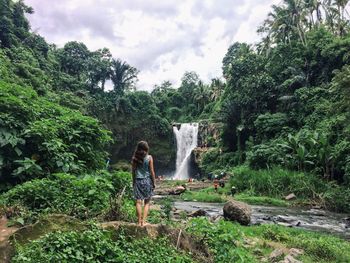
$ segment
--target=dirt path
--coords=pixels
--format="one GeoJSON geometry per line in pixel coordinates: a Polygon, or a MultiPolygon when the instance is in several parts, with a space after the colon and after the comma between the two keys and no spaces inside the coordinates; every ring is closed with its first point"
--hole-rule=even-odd
{"type": "Polygon", "coordinates": [[[8,227],[7,224],[8,220],[4,217],[3,216],[0,220],[0,244],[8,239],[9,236],[15,232],[18,228],[16,227],[8,227]]]}
{"type": "Polygon", "coordinates": [[[0,262],[9,262],[9,254],[10,256],[12,250],[8,240],[9,238],[18,228],[14,227],[8,227],[7,224],[8,221],[7,218],[3,217],[1,218],[0,219],[0,262]]]}

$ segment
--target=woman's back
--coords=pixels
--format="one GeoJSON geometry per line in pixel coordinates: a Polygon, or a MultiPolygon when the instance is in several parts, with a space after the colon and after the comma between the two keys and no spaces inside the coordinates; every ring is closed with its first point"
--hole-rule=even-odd
{"type": "Polygon", "coordinates": [[[146,155],[142,164],[138,165],[135,172],[137,180],[138,179],[148,178],[150,177],[150,173],[149,164],[151,156],[150,155],[146,155]]]}

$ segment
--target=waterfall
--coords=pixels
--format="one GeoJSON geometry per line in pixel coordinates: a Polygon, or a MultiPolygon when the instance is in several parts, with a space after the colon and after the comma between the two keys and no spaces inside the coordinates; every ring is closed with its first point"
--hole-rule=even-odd
{"type": "Polygon", "coordinates": [[[190,177],[189,171],[190,169],[191,153],[193,149],[197,146],[198,130],[198,123],[185,123],[181,125],[179,130],[176,126],[173,127],[173,131],[176,139],[177,152],[176,161],[176,169],[174,179],[180,180],[187,179],[190,177]]]}

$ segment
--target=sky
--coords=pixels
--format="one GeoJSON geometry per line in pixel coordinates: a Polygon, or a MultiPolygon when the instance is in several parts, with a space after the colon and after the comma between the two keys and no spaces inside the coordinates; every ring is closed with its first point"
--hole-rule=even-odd
{"type": "Polygon", "coordinates": [[[198,73],[201,79],[208,83],[213,77],[222,77],[222,60],[231,44],[237,42],[257,43],[260,38],[256,31],[268,14],[272,4],[278,4],[281,0],[136,0],[25,0],[26,4],[34,8],[34,13],[28,17],[31,23],[32,30],[45,37],[47,41],[62,48],[67,41],[77,41],[85,43],[89,49],[93,51],[105,47],[109,48],[115,58],[120,58],[139,70],[137,89],[151,91],[155,84],[160,84],[164,81],[170,81],[176,86],[180,85],[181,79],[185,71],[194,71],[198,73]]]}

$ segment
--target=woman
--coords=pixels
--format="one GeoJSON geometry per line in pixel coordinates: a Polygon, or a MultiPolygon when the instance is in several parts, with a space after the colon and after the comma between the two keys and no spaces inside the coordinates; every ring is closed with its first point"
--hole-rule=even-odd
{"type": "Polygon", "coordinates": [[[138,220],[138,225],[142,226],[146,225],[146,221],[150,205],[150,200],[154,190],[155,186],[155,178],[154,165],[152,156],[148,154],[149,150],[148,144],[144,141],[140,141],[137,145],[134,154],[132,158],[132,164],[133,186],[134,197],[136,200],[136,209],[138,220]],[[143,214],[142,213],[142,201],[144,201],[144,205],[143,214]]]}

